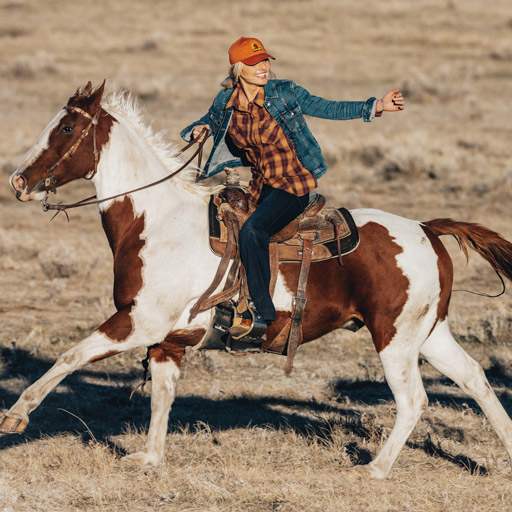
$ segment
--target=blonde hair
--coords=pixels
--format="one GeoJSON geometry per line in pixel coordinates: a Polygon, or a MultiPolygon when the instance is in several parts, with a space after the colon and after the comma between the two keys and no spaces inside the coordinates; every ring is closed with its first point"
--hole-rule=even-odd
{"type": "MultiPolygon", "coordinates": [[[[220,85],[226,89],[231,89],[235,88],[238,84],[243,68],[243,62],[238,62],[230,66],[229,71],[228,77],[220,85]]],[[[269,71],[269,78],[274,78],[277,76],[271,71],[269,71]]]]}

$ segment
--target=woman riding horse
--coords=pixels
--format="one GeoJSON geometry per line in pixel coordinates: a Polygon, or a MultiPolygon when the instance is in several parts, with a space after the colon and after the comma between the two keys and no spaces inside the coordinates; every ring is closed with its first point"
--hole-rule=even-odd
{"type": "Polygon", "coordinates": [[[313,95],[290,80],[275,80],[270,70],[270,59],[274,59],[258,39],[241,37],[229,49],[230,68],[228,77],[222,84],[224,89],[219,92],[207,114],[183,130],[181,135],[186,141],[199,137],[205,127],[214,138],[213,148],[201,178],[210,177],[230,166],[251,165],[252,177],[249,186],[249,199],[258,206],[240,230],[240,243],[241,259],[246,271],[248,288],[254,304],[252,312],[246,311],[240,324],[229,330],[234,337],[241,338],[250,334],[256,318],[269,325],[276,319],[276,311],[269,292],[269,285],[271,277],[269,259],[269,241],[271,236],[278,232],[304,211],[309,201],[309,195],[317,186],[317,181],[328,169],[319,146],[304,120],[304,114],[327,119],[340,120],[360,118],[367,122],[387,111],[404,110],[404,101],[399,88],[389,92],[380,101],[373,97],[365,101],[330,101],[313,95]]]}
{"type": "MultiPolygon", "coordinates": [[[[43,376],[29,386],[0,420],[0,433],[22,433],[29,425],[29,415],[66,376],[86,365],[136,348],[149,347],[149,369],[151,373],[151,419],[145,448],[125,458],[142,465],[157,465],[164,457],[169,413],[174,400],[182,358],[187,347],[200,346],[213,320],[210,312],[201,313],[189,322],[190,306],[196,302],[218,265],[218,258],[208,248],[207,199],[216,188],[197,186],[193,181],[194,170],[176,177],[176,171],[183,168],[184,160],[143,122],[140,112],[125,94],[116,94],[102,102],[104,84],[94,90],[89,82],[52,118],[9,181],[19,201],[43,200],[49,192],[75,180],[92,176],[103,226],[113,254],[115,313],[80,342],[67,350],[43,376]],[[151,182],[162,184],[148,189],[151,182]]],[[[315,340],[356,318],[368,328],[396,403],[396,418],[392,429],[370,464],[352,467],[353,474],[363,478],[385,478],[428,403],[418,363],[421,354],[431,365],[456,383],[481,406],[512,460],[512,422],[486,379],[482,367],[463,350],[450,333],[448,315],[453,279],[453,262],[438,236],[453,235],[466,253],[470,249],[481,255],[497,273],[512,281],[512,244],[486,227],[444,218],[418,222],[375,209],[359,209],[351,212],[361,237],[359,247],[345,257],[342,267],[333,258],[311,265],[307,310],[303,320],[303,343],[315,340]]],[[[283,262],[276,285],[276,320],[266,334],[273,341],[291,317],[292,291],[297,288],[297,265],[283,262]]],[[[280,104],[272,89],[266,99],[276,109],[280,104]]],[[[297,157],[304,154],[295,141],[297,157]]],[[[303,134],[297,127],[294,140],[303,134]]],[[[52,205],[57,211],[67,205],[52,205]]]]}

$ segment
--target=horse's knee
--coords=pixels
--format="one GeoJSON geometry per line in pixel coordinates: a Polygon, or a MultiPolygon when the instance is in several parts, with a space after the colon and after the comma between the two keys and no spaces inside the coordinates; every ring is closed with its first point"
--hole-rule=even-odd
{"type": "Polygon", "coordinates": [[[411,418],[411,420],[419,418],[428,406],[428,399],[419,370],[415,366],[407,364],[407,368],[402,368],[402,372],[398,375],[394,373],[386,372],[386,377],[389,385],[393,393],[397,406],[398,410],[411,418]]]}
{"type": "Polygon", "coordinates": [[[396,404],[399,409],[407,411],[408,415],[415,419],[419,418],[422,414],[428,407],[428,398],[422,386],[422,388],[415,391],[415,392],[402,396],[402,397],[395,395],[396,404]]]}
{"type": "Polygon", "coordinates": [[[471,396],[475,396],[476,397],[481,396],[489,392],[491,388],[488,382],[484,371],[480,364],[471,358],[466,370],[457,383],[465,393],[471,396]]]}

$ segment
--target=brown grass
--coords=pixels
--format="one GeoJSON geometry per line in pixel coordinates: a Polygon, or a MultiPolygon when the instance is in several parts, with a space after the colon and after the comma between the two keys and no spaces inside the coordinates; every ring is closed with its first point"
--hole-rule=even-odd
{"type": "MultiPolygon", "coordinates": [[[[26,386],[47,370],[58,355],[88,334],[112,313],[110,252],[94,207],[72,212],[70,225],[61,216],[50,223],[37,204],[16,203],[6,180],[45,125],[79,85],[108,81],[139,93],[156,128],[167,130],[171,139],[179,142],[179,129],[204,113],[227,70],[226,47],[241,35],[257,34],[278,59],[273,65],[278,76],[292,78],[312,92],[333,99],[363,99],[400,85],[407,94],[407,110],[399,115],[387,115],[369,125],[358,122],[336,123],[315,119],[309,121],[331,166],[319,186],[333,204],[379,208],[420,220],[446,216],[483,224],[512,240],[510,220],[511,176],[510,69],[512,30],[509,0],[440,0],[344,1],[214,2],[162,1],[73,2],[0,0],[0,94],[1,108],[0,167],[4,185],[0,187],[0,317],[0,409],[10,407],[26,386]]],[[[188,353],[171,417],[165,461],[158,469],[142,471],[121,462],[122,454],[142,448],[149,419],[149,396],[136,393],[130,402],[130,391],[141,379],[143,351],[117,356],[89,367],[65,380],[33,415],[25,436],[0,438],[0,510],[10,511],[130,510],[223,511],[512,511],[511,469],[503,448],[476,405],[426,363],[421,366],[431,402],[385,482],[355,481],[345,469],[373,458],[393,425],[394,404],[367,331],[355,334],[337,332],[300,349],[292,377],[283,377],[283,359],[272,355],[234,356],[222,353],[188,353]]],[[[468,351],[481,362],[506,409],[512,414],[512,346],[510,294],[492,301],[457,291],[452,298],[452,329],[468,351]]],[[[457,287],[496,294],[500,287],[491,268],[474,255],[467,266],[454,241],[444,240],[454,259],[457,287]]],[[[76,183],[59,191],[58,200],[75,200],[91,194],[89,183],[76,183]]]]}

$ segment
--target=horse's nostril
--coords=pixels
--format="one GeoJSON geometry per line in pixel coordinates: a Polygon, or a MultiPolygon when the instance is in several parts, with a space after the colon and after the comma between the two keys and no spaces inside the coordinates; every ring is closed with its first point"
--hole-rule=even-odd
{"type": "Polygon", "coordinates": [[[12,182],[14,189],[19,191],[24,189],[26,184],[25,179],[23,176],[19,175],[14,177],[13,178],[12,182]]]}

